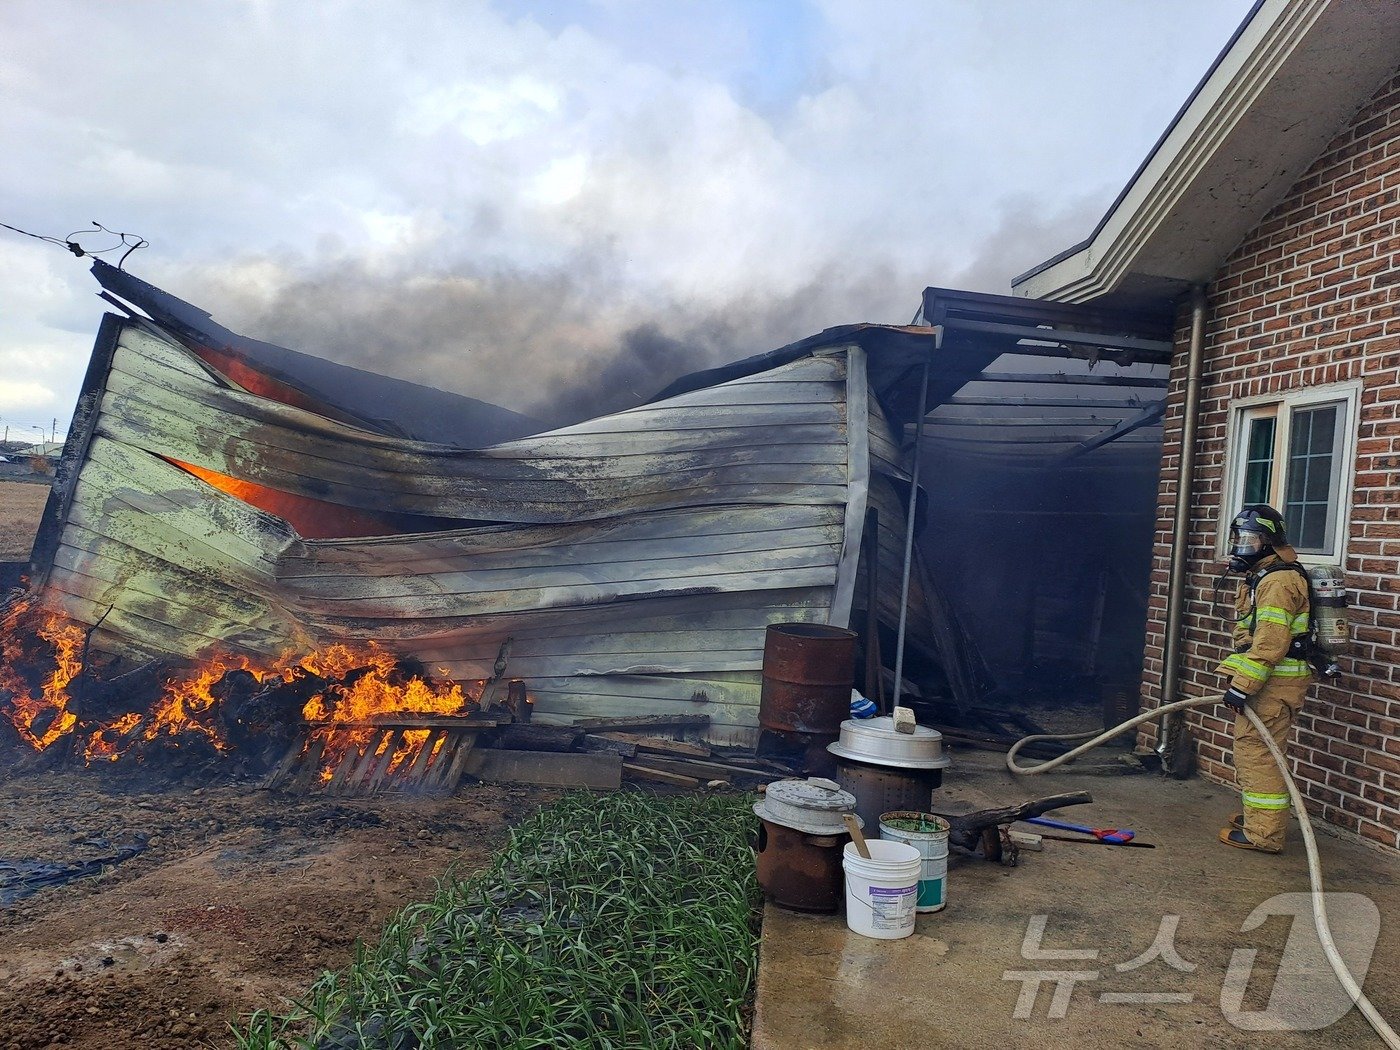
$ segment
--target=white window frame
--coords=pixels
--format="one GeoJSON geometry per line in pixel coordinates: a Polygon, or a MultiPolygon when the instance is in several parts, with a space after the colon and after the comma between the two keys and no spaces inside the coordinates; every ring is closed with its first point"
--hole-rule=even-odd
{"type": "Polygon", "coordinates": [[[1242,504],[1248,451],[1248,420],[1257,417],[1259,408],[1273,407],[1277,409],[1274,439],[1275,482],[1278,502],[1271,504],[1287,518],[1286,504],[1288,461],[1293,413],[1298,410],[1336,404],[1341,406],[1340,443],[1338,454],[1337,504],[1332,522],[1334,542],[1331,549],[1321,552],[1299,552],[1300,561],[1311,564],[1346,564],[1350,519],[1354,490],[1362,382],[1354,380],[1281,393],[1267,394],[1238,399],[1230,403],[1227,435],[1225,485],[1217,542],[1217,555],[1223,558],[1227,555],[1230,520],[1242,504]]]}

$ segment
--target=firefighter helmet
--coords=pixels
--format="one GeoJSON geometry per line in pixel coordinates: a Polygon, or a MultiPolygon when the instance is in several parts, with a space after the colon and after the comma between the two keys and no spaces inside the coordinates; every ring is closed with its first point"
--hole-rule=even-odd
{"type": "Polygon", "coordinates": [[[1260,504],[1246,507],[1232,520],[1230,531],[1230,567],[1236,571],[1246,571],[1276,548],[1287,545],[1286,526],[1280,513],[1268,506],[1260,504]]]}

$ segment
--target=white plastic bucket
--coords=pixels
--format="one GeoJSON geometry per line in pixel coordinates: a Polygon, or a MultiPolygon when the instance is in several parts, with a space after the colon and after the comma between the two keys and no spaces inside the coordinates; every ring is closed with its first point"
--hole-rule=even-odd
{"type": "Polygon", "coordinates": [[[904,843],[879,839],[867,839],[866,844],[872,856],[868,859],[861,857],[853,843],[846,843],[843,853],[847,926],[855,933],[877,939],[896,939],[908,936],[914,931],[915,908],[922,858],[916,848],[904,843]]]}
{"type": "Polygon", "coordinates": [[[948,855],[949,823],[936,815],[911,811],[895,811],[882,814],[879,821],[881,839],[905,843],[917,849],[921,857],[921,868],[916,907],[917,912],[926,913],[942,910],[947,904],[946,886],[948,855]],[[892,821],[915,822],[921,827],[932,827],[938,830],[912,830],[892,825],[892,821]]]}

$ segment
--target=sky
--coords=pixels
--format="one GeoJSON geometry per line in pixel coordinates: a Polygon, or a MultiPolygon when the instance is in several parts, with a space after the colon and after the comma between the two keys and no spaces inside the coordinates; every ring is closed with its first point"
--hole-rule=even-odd
{"type": "MultiPolygon", "coordinates": [[[[864,321],[908,323],[926,285],[1008,293],[1012,277],[1089,235],[1249,9],[1249,0],[746,0],[379,0],[71,0],[4,0],[0,15],[0,222],[58,238],[96,223],[149,240],[124,266],[246,335],[493,402],[556,424],[640,403],[680,374],[769,350],[834,325],[864,321]]],[[[54,245],[0,230],[0,427],[65,431],[104,307],[85,261],[54,245]]],[[[88,234],[79,243],[101,249],[116,241],[88,234]]]]}

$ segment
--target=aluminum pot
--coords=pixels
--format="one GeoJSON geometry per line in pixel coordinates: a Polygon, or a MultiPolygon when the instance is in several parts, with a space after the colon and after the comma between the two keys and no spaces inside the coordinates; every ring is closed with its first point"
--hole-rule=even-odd
{"type": "Polygon", "coordinates": [[[762,799],[753,806],[754,813],[768,822],[814,835],[839,835],[847,833],[842,816],[855,810],[856,799],[836,782],[824,778],[813,777],[806,779],[793,779],[778,781],[769,785],[762,799]]]}
{"type": "Polygon", "coordinates": [[[841,723],[838,740],[826,749],[837,758],[891,768],[914,770],[941,770],[951,764],[944,750],[942,734],[928,727],[916,726],[913,734],[903,734],[895,731],[893,717],[883,716],[864,720],[848,719],[841,723]]]}

